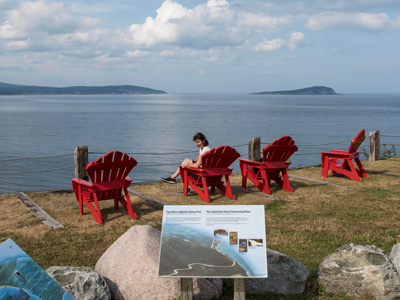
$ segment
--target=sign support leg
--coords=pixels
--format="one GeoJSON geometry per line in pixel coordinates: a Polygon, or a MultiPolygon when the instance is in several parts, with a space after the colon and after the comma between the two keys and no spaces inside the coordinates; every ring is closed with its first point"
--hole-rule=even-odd
{"type": "Polygon", "coordinates": [[[234,281],[234,300],[245,300],[245,279],[243,278],[235,278],[234,281]]]}
{"type": "Polygon", "coordinates": [[[182,295],[181,299],[184,300],[193,300],[193,278],[181,278],[181,295],[182,295]]]}

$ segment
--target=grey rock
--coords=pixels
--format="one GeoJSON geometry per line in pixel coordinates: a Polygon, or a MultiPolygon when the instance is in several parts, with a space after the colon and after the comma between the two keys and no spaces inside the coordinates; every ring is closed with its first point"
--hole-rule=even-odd
{"type": "Polygon", "coordinates": [[[381,300],[400,299],[400,277],[393,264],[385,254],[384,251],[374,246],[367,246],[348,244],[336,250],[322,261],[318,268],[317,272],[320,283],[327,292],[336,293],[343,292],[350,296],[356,297],[358,296],[369,295],[381,300]]]}
{"type": "MultiPolygon", "coordinates": [[[[95,270],[103,276],[108,285],[114,300],[143,300],[141,299],[164,300],[178,298],[181,293],[181,282],[180,278],[159,278],[158,274],[160,241],[161,235],[159,231],[148,225],[139,225],[132,227],[114,242],[99,259],[96,264],[95,270]]],[[[221,279],[210,279],[198,278],[193,281],[193,295],[194,299],[205,300],[218,298],[222,293],[222,283],[221,279]]]]}
{"type": "Polygon", "coordinates": [[[267,249],[267,256],[268,278],[250,278],[246,279],[246,293],[251,294],[261,294],[270,293],[288,295],[302,293],[305,289],[307,279],[310,273],[306,266],[286,255],[273,250],[267,249]]]}
{"type": "Polygon", "coordinates": [[[76,300],[111,300],[111,294],[104,279],[96,272],[92,269],[87,267],[74,267],[54,266],[47,269],[46,272],[57,282],[76,300]]]}
{"type": "Polygon", "coordinates": [[[390,255],[389,253],[389,258],[393,264],[399,274],[400,274],[400,243],[398,243],[393,246],[390,255]]]}

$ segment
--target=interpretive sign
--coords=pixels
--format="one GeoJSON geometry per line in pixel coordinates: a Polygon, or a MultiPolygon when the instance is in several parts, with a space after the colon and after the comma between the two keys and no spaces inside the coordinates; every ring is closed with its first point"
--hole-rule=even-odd
{"type": "Polygon", "coordinates": [[[55,281],[12,240],[8,239],[0,245],[0,300],[74,300],[74,298],[70,295],[55,281]]]}
{"type": "Polygon", "coordinates": [[[263,205],[211,205],[189,206],[165,205],[163,212],[159,269],[159,277],[217,277],[221,278],[238,277],[267,277],[267,265],[265,233],[265,209],[263,205]]]}

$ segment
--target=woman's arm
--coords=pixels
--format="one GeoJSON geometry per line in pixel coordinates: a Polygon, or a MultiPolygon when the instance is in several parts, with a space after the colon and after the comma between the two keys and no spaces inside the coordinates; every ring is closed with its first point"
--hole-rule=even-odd
{"type": "Polygon", "coordinates": [[[202,160],[201,156],[198,156],[195,161],[195,163],[191,162],[186,164],[184,167],[188,167],[197,168],[197,169],[200,168],[201,164],[202,166],[202,160]]]}

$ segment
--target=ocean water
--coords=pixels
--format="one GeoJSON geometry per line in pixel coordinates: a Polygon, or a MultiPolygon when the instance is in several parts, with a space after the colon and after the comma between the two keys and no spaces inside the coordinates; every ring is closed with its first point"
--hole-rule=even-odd
{"type": "MultiPolygon", "coordinates": [[[[240,94],[169,94],[165,95],[107,95],[79,96],[73,95],[42,96],[0,96],[0,194],[23,191],[39,191],[71,188],[71,179],[74,175],[73,151],[77,145],[87,145],[89,149],[89,162],[110,151],[117,150],[131,154],[139,162],[130,175],[134,182],[154,181],[171,174],[185,157],[195,158],[199,153],[192,140],[193,135],[200,131],[206,135],[212,148],[222,145],[234,146],[243,157],[247,157],[247,142],[254,137],[260,137],[263,146],[284,135],[290,135],[299,147],[299,151],[291,159],[293,167],[320,164],[320,152],[332,149],[347,149],[351,140],[362,128],[368,133],[378,129],[381,133],[381,143],[400,145],[400,121],[400,95],[364,95],[310,96],[263,96],[240,94]]],[[[234,172],[240,172],[238,163],[234,163],[234,172]]],[[[360,148],[368,149],[367,139],[360,148]]]]}

